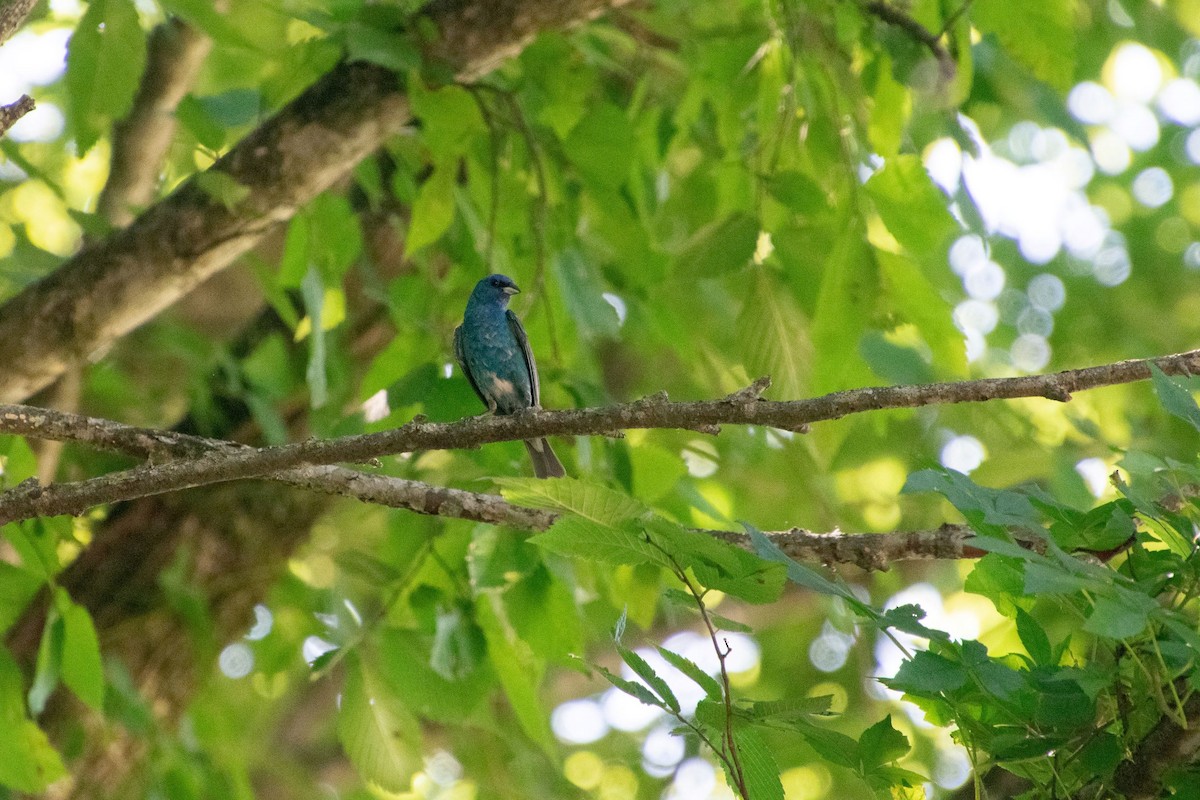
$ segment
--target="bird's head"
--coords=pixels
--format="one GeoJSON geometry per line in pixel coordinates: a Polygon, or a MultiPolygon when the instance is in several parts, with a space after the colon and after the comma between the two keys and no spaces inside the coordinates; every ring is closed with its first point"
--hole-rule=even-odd
{"type": "Polygon", "coordinates": [[[476,298],[482,301],[495,302],[506,305],[511,296],[521,291],[509,276],[494,274],[486,277],[477,283],[473,293],[476,298]]]}

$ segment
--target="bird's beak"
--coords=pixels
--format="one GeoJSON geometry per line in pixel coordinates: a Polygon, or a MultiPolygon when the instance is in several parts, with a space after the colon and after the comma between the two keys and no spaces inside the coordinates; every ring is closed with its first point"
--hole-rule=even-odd
{"type": "Polygon", "coordinates": [[[509,295],[513,295],[521,292],[521,290],[515,286],[505,286],[502,290],[505,294],[509,295]]]}

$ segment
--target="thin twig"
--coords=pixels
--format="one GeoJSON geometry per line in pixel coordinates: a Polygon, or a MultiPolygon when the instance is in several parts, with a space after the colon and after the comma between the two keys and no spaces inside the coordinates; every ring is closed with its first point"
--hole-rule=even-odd
{"type": "Polygon", "coordinates": [[[884,0],[869,0],[863,4],[864,9],[881,20],[902,30],[929,50],[942,66],[943,71],[953,75],[955,60],[942,44],[940,36],[930,31],[901,9],[884,0]]]}

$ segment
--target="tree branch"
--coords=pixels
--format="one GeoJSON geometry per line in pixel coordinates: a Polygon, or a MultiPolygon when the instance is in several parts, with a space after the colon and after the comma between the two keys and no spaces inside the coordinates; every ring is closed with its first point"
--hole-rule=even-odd
{"type": "Polygon", "coordinates": [[[0,0],[0,44],[11,38],[22,25],[37,3],[37,0],[0,0]]]}
{"type": "Polygon", "coordinates": [[[881,20],[902,30],[915,40],[927,48],[939,63],[944,74],[951,77],[954,73],[955,60],[942,44],[940,36],[930,31],[903,10],[884,0],[870,0],[862,5],[867,11],[881,20]]]}
{"type": "MultiPolygon", "coordinates": [[[[226,203],[209,195],[195,178],[139,216],[129,226],[75,256],[48,277],[28,287],[0,307],[0,349],[9,354],[0,377],[0,400],[21,400],[49,383],[71,363],[80,363],[152,317],[253,246],[274,226],[291,218],[298,209],[328,187],[410,122],[410,111],[396,74],[369,63],[341,63],[233,148],[212,167],[245,189],[243,198],[226,203]]],[[[440,37],[428,47],[430,57],[443,60],[457,79],[471,80],[489,71],[541,31],[578,24],[629,0],[477,0],[476,2],[434,2],[426,13],[440,37]]]]}
{"type": "MultiPolygon", "coordinates": [[[[263,448],[232,447],[220,452],[209,449],[192,459],[142,467],[74,483],[21,486],[0,495],[0,523],[44,515],[77,514],[93,506],[214,483],[259,477],[300,466],[340,463],[364,463],[378,457],[422,450],[475,448],[483,444],[548,436],[601,435],[624,429],[697,429],[714,432],[719,424],[754,424],[800,431],[811,423],[868,411],[1038,396],[1066,403],[1074,391],[1142,380],[1150,377],[1150,363],[1156,363],[1165,373],[1190,375],[1200,371],[1200,350],[1149,360],[1135,360],[1044,375],[972,380],[960,382],[854,389],[805,400],[769,401],[757,397],[766,384],[761,378],[753,386],[722,399],[672,403],[662,395],[624,405],[557,411],[538,410],[515,416],[482,416],[450,423],[429,423],[419,417],[393,430],[263,448]]],[[[39,436],[36,428],[50,413],[21,406],[0,406],[0,432],[39,436]]],[[[166,432],[150,432],[151,438],[177,436],[166,432]]]]}
{"type": "Polygon", "coordinates": [[[147,206],[154,198],[163,162],[171,146],[177,125],[175,110],[193,83],[213,43],[208,37],[177,17],[159,24],[149,36],[147,61],[131,112],[114,128],[110,173],[98,202],[98,212],[115,227],[122,228],[133,222],[135,210],[147,206]]]}
{"type": "Polygon", "coordinates": [[[1149,734],[1144,738],[1132,755],[1118,766],[1114,778],[1114,786],[1129,800],[1153,800],[1162,796],[1163,779],[1167,772],[1173,768],[1191,762],[1200,750],[1200,694],[1194,694],[1184,703],[1183,710],[1188,726],[1183,727],[1169,715],[1165,715],[1149,734]]]}
{"type": "MultiPolygon", "coordinates": [[[[758,397],[768,384],[764,379],[720,400],[672,403],[661,397],[605,408],[534,412],[514,417],[478,417],[452,423],[428,423],[418,419],[391,431],[260,448],[23,406],[0,406],[0,432],[54,440],[68,440],[151,460],[145,466],[82,481],[43,486],[32,480],[0,495],[0,523],[42,516],[80,513],[93,506],[214,483],[250,478],[266,478],[314,490],[423,513],[509,525],[528,530],[545,530],[556,516],[507,504],[502,498],[325,465],[335,462],[364,462],[380,456],[426,449],[470,448],[485,443],[554,435],[599,435],[625,428],[694,428],[724,423],[761,424],[794,429],[811,423],[870,410],[1036,396],[1068,401],[1072,391],[1149,378],[1151,362],[1170,374],[1190,374],[1200,366],[1200,350],[1156,359],[1131,361],[1043,375],[934,384],[857,389],[800,401],[766,401],[758,397]],[[154,463],[164,457],[176,460],[154,463]]],[[[971,558],[982,554],[968,543],[972,533],[964,526],[944,526],[936,530],[879,535],[817,534],[800,529],[774,533],[779,544],[796,560],[857,564],[865,569],[884,569],[892,561],[920,558],[971,558]]],[[[744,536],[728,531],[704,532],[744,546],[744,536]]]]}
{"type": "Polygon", "coordinates": [[[18,100],[6,105],[0,106],[0,136],[4,136],[16,122],[35,108],[35,102],[30,96],[23,94],[18,100]]]}

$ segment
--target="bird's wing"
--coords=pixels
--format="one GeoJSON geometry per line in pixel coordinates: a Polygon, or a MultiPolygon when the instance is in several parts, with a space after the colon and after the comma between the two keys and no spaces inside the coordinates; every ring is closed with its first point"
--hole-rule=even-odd
{"type": "Polygon", "coordinates": [[[490,406],[489,402],[480,389],[468,365],[464,349],[462,338],[462,326],[455,327],[454,336],[454,346],[455,356],[463,372],[475,393],[485,405],[490,406]]]}
{"type": "Polygon", "coordinates": [[[536,407],[540,406],[540,395],[538,371],[524,328],[512,310],[507,310],[506,315],[509,327],[514,337],[521,348],[530,378],[532,406],[536,407]]]}

